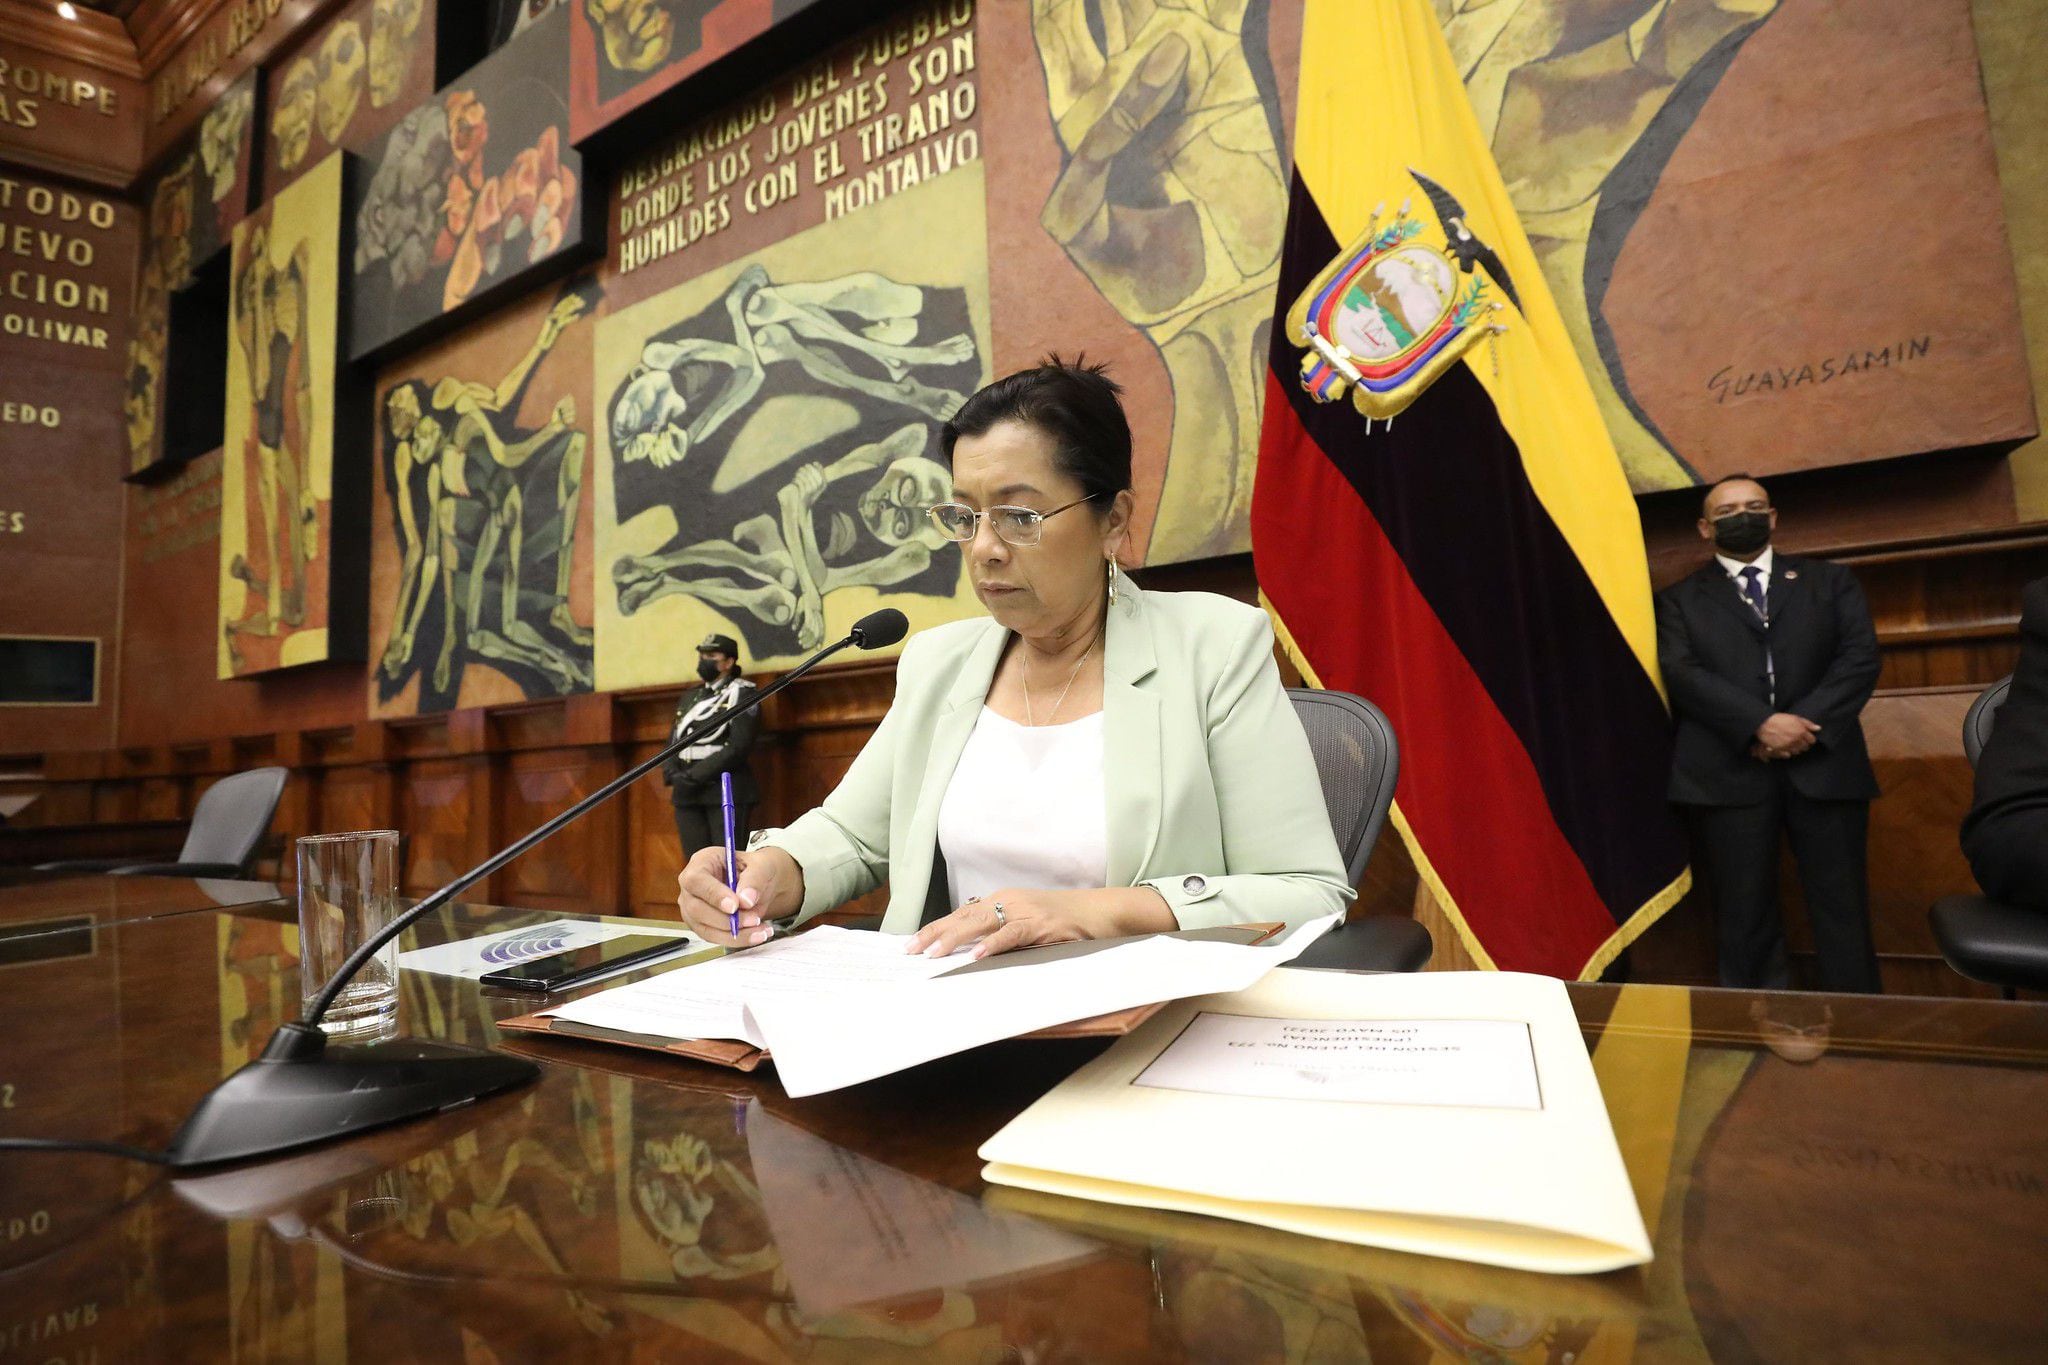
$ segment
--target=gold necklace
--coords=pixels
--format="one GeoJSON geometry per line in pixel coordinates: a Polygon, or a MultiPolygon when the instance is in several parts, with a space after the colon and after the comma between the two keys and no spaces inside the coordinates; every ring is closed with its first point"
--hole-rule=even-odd
{"type": "MultiPolygon", "coordinates": [[[[1093,652],[1096,642],[1092,642],[1077,661],[1058,697],[1046,724],[1050,727],[1055,721],[1059,710],[1085,662],[1093,652]]],[[[1027,666],[1020,670],[1020,682],[1023,687],[1028,727],[1037,728],[1035,720],[1027,666]]]]}

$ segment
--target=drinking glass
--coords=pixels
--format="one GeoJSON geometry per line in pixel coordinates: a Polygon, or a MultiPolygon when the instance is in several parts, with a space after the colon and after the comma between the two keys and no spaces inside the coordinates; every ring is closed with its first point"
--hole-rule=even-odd
{"type": "MultiPolygon", "coordinates": [[[[302,1003],[308,1009],[326,981],[358,947],[387,926],[399,913],[397,876],[399,835],[395,830],[376,830],[304,837],[298,840],[298,906],[301,946],[302,1003]]],[[[340,992],[320,1024],[329,1035],[347,1038],[382,1037],[396,1033],[398,948],[395,938],[362,966],[340,992]]]]}

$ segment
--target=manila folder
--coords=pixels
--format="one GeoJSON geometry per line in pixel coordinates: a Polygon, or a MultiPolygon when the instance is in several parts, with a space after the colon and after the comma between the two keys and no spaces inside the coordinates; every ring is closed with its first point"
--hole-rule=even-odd
{"type": "Polygon", "coordinates": [[[1562,982],[1546,977],[1492,972],[1361,975],[1282,968],[1247,990],[1177,1002],[1052,1090],[981,1146],[989,1182],[1106,1202],[1207,1214],[1340,1241],[1541,1272],[1588,1273],[1647,1263],[1652,1249],[1570,1001],[1562,982]]]}

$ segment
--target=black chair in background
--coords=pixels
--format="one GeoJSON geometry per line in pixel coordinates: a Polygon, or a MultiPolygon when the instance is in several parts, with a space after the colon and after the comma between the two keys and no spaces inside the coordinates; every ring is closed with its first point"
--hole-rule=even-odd
{"type": "Polygon", "coordinates": [[[131,858],[107,858],[54,862],[37,865],[37,871],[63,873],[98,873],[120,876],[151,876],[241,878],[263,840],[280,799],[288,771],[282,767],[266,767],[231,775],[214,784],[200,797],[182,850],[175,862],[148,861],[131,858]]]}
{"type": "MultiPolygon", "coordinates": [[[[1389,721],[1373,704],[1351,693],[1299,688],[1287,692],[1308,736],[1325,801],[1350,883],[1355,887],[1362,876],[1392,804],[1399,771],[1399,750],[1389,721]]],[[[1386,914],[1340,923],[1295,959],[1291,966],[1335,970],[1414,972],[1425,966],[1435,946],[1427,929],[1412,919],[1386,914]]]]}
{"type": "MultiPolygon", "coordinates": [[[[1979,894],[1945,896],[1930,909],[1929,923],[1946,963],[1965,978],[2000,987],[2007,999],[2014,998],[2017,989],[2048,990],[2048,918],[1979,894]]],[[[1970,706],[1963,723],[1964,752],[1974,770],[1991,733],[1996,713],[2005,700],[2011,684],[2009,676],[1989,686],[1970,706]]]]}

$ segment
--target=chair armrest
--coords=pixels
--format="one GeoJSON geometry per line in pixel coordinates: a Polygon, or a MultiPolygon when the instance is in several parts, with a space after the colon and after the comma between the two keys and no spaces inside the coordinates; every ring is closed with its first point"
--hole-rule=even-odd
{"type": "Polygon", "coordinates": [[[199,863],[162,862],[134,864],[111,869],[108,875],[119,876],[151,876],[236,879],[242,875],[240,865],[221,863],[199,863]]]}
{"type": "Polygon", "coordinates": [[[1929,914],[1930,926],[1945,961],[1966,978],[2001,987],[2048,991],[2048,915],[2003,903],[1981,895],[1952,895],[1936,901],[1929,914]]]}
{"type": "Polygon", "coordinates": [[[1295,968],[1363,972],[1415,972],[1424,968],[1435,946],[1427,928],[1414,920],[1394,915],[1371,915],[1331,929],[1287,965],[1295,968]]]}
{"type": "Polygon", "coordinates": [[[35,865],[33,871],[81,874],[92,873],[109,873],[121,868],[139,865],[145,861],[132,854],[125,856],[51,861],[35,865]]]}

